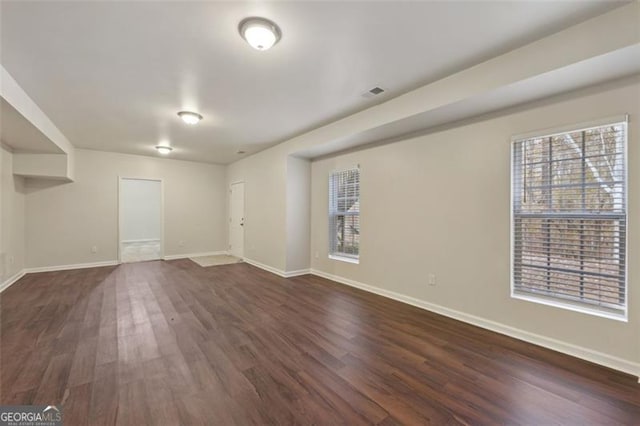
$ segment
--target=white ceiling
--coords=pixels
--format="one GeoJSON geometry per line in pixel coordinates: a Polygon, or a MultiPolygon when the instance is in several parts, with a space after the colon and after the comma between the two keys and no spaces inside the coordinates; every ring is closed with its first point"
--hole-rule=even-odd
{"type": "Polygon", "coordinates": [[[452,125],[473,117],[482,117],[489,113],[558,95],[567,96],[587,87],[594,88],[601,87],[606,81],[608,86],[640,81],[640,44],[587,60],[579,62],[558,70],[545,73],[471,97],[376,127],[369,128],[365,131],[329,141],[321,145],[315,145],[298,151],[294,154],[301,158],[317,158],[353,149],[359,149],[365,146],[378,145],[403,140],[442,129],[442,126],[452,125]]]}
{"type": "Polygon", "coordinates": [[[22,2],[1,2],[1,63],[76,147],[156,156],[153,146],[166,139],[174,146],[173,158],[228,164],[240,158],[237,149],[253,153],[308,130],[390,98],[624,4],[606,1],[434,2],[22,2]],[[278,45],[263,53],[252,49],[237,35],[237,23],[246,16],[264,16],[280,24],[284,36],[278,45]],[[194,109],[205,116],[197,127],[185,126],[176,115],[177,110],[194,109]],[[361,95],[376,85],[386,89],[385,94],[369,100],[361,95]]]}

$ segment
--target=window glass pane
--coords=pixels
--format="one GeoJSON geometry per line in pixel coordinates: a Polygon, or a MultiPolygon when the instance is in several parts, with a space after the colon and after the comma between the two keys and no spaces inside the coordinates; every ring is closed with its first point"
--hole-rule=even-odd
{"type": "Polygon", "coordinates": [[[574,131],[543,138],[532,138],[514,142],[513,177],[514,205],[513,232],[513,280],[514,292],[543,296],[604,309],[608,312],[624,312],[626,308],[626,213],[625,170],[626,122],[582,131],[574,131]]]}
{"type": "Polygon", "coordinates": [[[329,234],[330,254],[339,255],[347,255],[353,257],[359,256],[359,235],[360,231],[359,220],[359,197],[360,191],[359,176],[359,169],[352,169],[333,173],[330,177],[329,182],[329,234]]]}

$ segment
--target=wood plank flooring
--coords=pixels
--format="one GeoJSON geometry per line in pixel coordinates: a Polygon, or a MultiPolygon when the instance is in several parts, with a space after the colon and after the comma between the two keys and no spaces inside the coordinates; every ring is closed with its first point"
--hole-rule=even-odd
{"type": "Polygon", "coordinates": [[[313,276],[284,279],[245,264],[203,268],[186,259],[27,275],[0,295],[0,404],[54,404],[64,406],[65,425],[292,424],[381,424],[517,424],[540,425],[565,424],[640,424],[640,388],[636,378],[313,276]]]}

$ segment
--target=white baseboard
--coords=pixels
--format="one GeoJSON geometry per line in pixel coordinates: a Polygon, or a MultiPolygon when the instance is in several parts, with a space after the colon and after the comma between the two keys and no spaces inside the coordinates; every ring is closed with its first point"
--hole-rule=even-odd
{"type": "Polygon", "coordinates": [[[267,265],[251,259],[244,257],[243,260],[246,263],[259,268],[275,274],[281,277],[285,277],[286,279],[285,271],[267,265]]]}
{"type": "Polygon", "coordinates": [[[0,293],[5,290],[9,287],[16,282],[26,274],[25,270],[22,270],[6,280],[0,284],[0,293]]]}
{"type": "Polygon", "coordinates": [[[300,270],[290,271],[284,272],[284,273],[285,278],[297,277],[298,276],[306,275],[311,273],[311,270],[309,269],[302,269],[300,270]]]}
{"type": "Polygon", "coordinates": [[[311,273],[309,269],[305,269],[293,271],[284,271],[270,266],[251,259],[245,257],[243,260],[244,262],[277,275],[284,278],[289,278],[304,275],[311,273]]]}
{"type": "Polygon", "coordinates": [[[636,376],[640,377],[640,364],[590,349],[567,343],[551,338],[526,331],[473,315],[458,311],[408,296],[355,281],[318,270],[310,269],[311,274],[372,293],[414,306],[486,329],[521,340],[566,354],[636,376]]]}
{"type": "Polygon", "coordinates": [[[217,255],[227,255],[229,251],[215,251],[213,252],[206,252],[196,253],[184,254],[170,255],[166,255],[162,258],[165,260],[176,260],[189,258],[194,257],[212,256],[217,255]]]}
{"type": "Polygon", "coordinates": [[[121,264],[116,259],[111,261],[106,261],[96,262],[77,264],[50,266],[30,268],[27,268],[23,271],[26,273],[34,273],[45,272],[60,271],[78,269],[82,269],[99,267],[110,266],[115,266],[121,264]]]}

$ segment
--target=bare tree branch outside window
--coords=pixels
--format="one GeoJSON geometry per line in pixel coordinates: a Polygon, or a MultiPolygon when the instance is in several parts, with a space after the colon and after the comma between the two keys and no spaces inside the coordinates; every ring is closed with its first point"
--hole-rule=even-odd
{"type": "Polygon", "coordinates": [[[513,191],[514,195],[513,216],[513,285],[514,293],[559,300],[608,312],[623,313],[626,308],[626,142],[626,122],[552,135],[514,141],[513,160],[513,191]]]}
{"type": "Polygon", "coordinates": [[[330,254],[334,255],[352,257],[358,257],[359,253],[360,231],[360,223],[359,219],[360,207],[360,172],[358,168],[355,168],[332,173],[329,180],[329,234],[330,254]]]}

